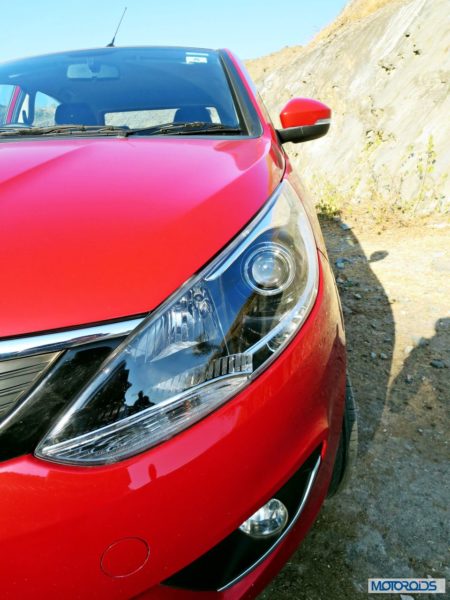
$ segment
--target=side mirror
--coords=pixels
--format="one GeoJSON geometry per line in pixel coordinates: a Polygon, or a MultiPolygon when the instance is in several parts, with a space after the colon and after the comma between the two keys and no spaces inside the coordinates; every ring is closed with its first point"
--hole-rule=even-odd
{"type": "Polygon", "coordinates": [[[283,129],[278,129],[277,132],[281,143],[291,142],[294,143],[299,143],[316,139],[326,134],[330,126],[331,116],[331,109],[324,104],[316,100],[305,98],[294,98],[286,104],[280,115],[280,118],[283,129]]]}

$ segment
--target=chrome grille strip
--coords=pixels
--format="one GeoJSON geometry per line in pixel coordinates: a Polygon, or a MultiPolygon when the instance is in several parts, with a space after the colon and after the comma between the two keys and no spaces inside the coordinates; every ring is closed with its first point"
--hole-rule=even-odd
{"type": "Polygon", "coordinates": [[[55,352],[79,345],[127,335],[139,325],[143,321],[143,317],[138,317],[133,319],[87,327],[25,337],[6,339],[0,339],[0,361],[18,357],[37,355],[50,352],[55,352]]]}
{"type": "Polygon", "coordinates": [[[20,358],[5,360],[0,362],[0,417],[12,407],[21,397],[56,359],[59,355],[59,352],[53,352],[29,357],[25,356],[20,358]]]}

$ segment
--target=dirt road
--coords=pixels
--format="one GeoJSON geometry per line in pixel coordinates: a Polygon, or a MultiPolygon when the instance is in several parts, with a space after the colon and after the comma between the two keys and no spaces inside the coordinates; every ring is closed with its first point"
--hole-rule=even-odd
{"type": "Polygon", "coordinates": [[[339,286],[345,314],[349,355],[349,368],[359,408],[359,461],[349,486],[342,494],[326,503],[317,522],[300,548],[270,587],[260,596],[261,600],[348,600],[367,597],[367,578],[372,577],[446,577],[448,583],[450,578],[449,543],[450,538],[448,508],[450,496],[449,474],[450,328],[450,228],[439,222],[428,226],[379,232],[361,226],[350,229],[330,221],[323,223],[324,234],[339,286]]]}

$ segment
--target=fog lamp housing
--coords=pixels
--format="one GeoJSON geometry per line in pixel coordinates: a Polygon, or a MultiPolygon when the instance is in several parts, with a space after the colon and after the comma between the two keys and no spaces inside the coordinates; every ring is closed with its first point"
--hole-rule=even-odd
{"type": "Polygon", "coordinates": [[[266,539],[277,535],[283,531],[288,521],[288,511],[285,505],[279,499],[272,498],[240,526],[240,530],[247,535],[255,539],[266,539]]]}

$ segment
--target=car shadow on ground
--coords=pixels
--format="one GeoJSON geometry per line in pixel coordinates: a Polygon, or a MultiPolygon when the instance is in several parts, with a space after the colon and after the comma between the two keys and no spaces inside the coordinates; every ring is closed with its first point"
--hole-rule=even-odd
{"type": "MultiPolygon", "coordinates": [[[[370,510],[370,499],[373,492],[370,473],[373,457],[370,450],[382,419],[388,397],[388,389],[395,339],[395,327],[392,309],[387,295],[371,267],[371,263],[385,258],[388,253],[383,247],[367,258],[353,231],[341,223],[325,219],[321,224],[330,259],[335,275],[341,298],[345,322],[348,352],[348,369],[358,406],[359,426],[358,463],[348,488],[335,498],[327,501],[318,519],[306,539],[280,574],[265,592],[260,596],[260,600],[346,600],[361,596],[355,589],[355,580],[360,580],[360,592],[367,592],[367,573],[361,579],[361,574],[353,572],[353,556],[361,527],[365,527],[365,511],[370,510]],[[357,492],[355,496],[355,481],[357,492]]],[[[364,552],[370,552],[370,544],[377,542],[371,537],[367,548],[360,548],[364,552]]],[[[371,576],[383,576],[375,573],[371,576]]]]}
{"type": "Polygon", "coordinates": [[[387,251],[381,248],[367,257],[352,230],[342,229],[346,224],[327,221],[321,223],[328,251],[340,294],[345,323],[348,355],[348,370],[358,406],[359,422],[359,441],[358,454],[360,459],[366,454],[380,425],[381,418],[388,398],[388,389],[395,342],[395,324],[390,301],[383,287],[371,268],[371,264],[385,259],[388,255],[387,251]]]}
{"type": "MultiPolygon", "coordinates": [[[[411,409],[409,413],[414,414],[419,407],[417,403],[418,398],[423,396],[423,388],[427,388],[432,391],[432,396],[437,402],[425,402],[424,406],[426,410],[425,415],[431,416],[430,427],[436,427],[436,415],[430,415],[431,411],[442,408],[447,414],[442,415],[441,423],[448,422],[449,398],[449,383],[447,370],[450,366],[450,318],[444,317],[435,322],[435,334],[429,338],[421,338],[404,361],[402,369],[392,383],[389,396],[389,407],[391,412],[398,414],[404,414],[407,407],[411,409]]],[[[429,420],[421,416],[422,426],[418,428],[422,434],[429,420]]]]}

